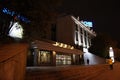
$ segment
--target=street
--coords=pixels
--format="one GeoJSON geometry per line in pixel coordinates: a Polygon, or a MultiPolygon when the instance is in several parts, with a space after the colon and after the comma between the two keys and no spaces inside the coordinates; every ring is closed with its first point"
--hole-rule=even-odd
{"type": "Polygon", "coordinates": [[[109,65],[105,64],[93,65],[79,66],[75,65],[77,66],[66,66],[50,67],[33,67],[35,68],[29,67],[27,68],[26,79],[27,80],[120,80],[120,74],[119,76],[120,70],[120,63],[118,62],[114,64],[114,69],[112,70],[110,70],[109,65]]]}

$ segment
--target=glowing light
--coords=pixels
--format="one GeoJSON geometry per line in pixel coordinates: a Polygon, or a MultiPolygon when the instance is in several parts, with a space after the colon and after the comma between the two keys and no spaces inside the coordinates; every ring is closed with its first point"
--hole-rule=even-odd
{"type": "Polygon", "coordinates": [[[56,53],[57,52],[53,51],[53,55],[56,55],[56,53]]]}
{"type": "Polygon", "coordinates": [[[70,49],[74,49],[74,47],[72,45],[70,49]]]}
{"type": "Polygon", "coordinates": [[[74,49],[74,46],[68,45],[63,43],[57,42],[56,43],[52,45],[56,46],[69,49],[74,49]]]}
{"type": "Polygon", "coordinates": [[[64,44],[63,48],[67,48],[67,44],[64,44]]]}
{"type": "Polygon", "coordinates": [[[83,48],[83,52],[88,52],[88,49],[87,48],[83,48]]]}
{"type": "Polygon", "coordinates": [[[109,50],[109,55],[113,61],[114,63],[114,52],[112,47],[110,47],[109,50]]]}
{"type": "MultiPolygon", "coordinates": [[[[13,25],[9,31],[9,35],[8,33],[9,36],[14,38],[18,38],[22,39],[23,37],[23,29],[21,25],[17,22],[13,23],[13,25]]],[[[10,23],[10,25],[11,25],[11,24],[10,23]]]]}
{"type": "Polygon", "coordinates": [[[53,43],[54,46],[58,46],[59,44],[57,41],[54,45],[53,43]]]}
{"type": "Polygon", "coordinates": [[[63,47],[63,43],[60,43],[59,47],[63,47]]]}
{"type": "Polygon", "coordinates": [[[81,24],[82,22],[85,26],[92,27],[93,27],[93,23],[88,21],[81,21],[81,24]]]}

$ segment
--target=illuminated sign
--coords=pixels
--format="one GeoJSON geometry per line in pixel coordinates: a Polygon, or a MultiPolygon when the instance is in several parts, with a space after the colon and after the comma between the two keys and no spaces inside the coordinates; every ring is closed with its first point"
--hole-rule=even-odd
{"type": "Polygon", "coordinates": [[[3,7],[2,12],[11,16],[16,16],[16,18],[24,22],[29,23],[31,21],[29,20],[25,17],[19,14],[14,11],[12,11],[6,8],[4,8],[3,7]]]}
{"type": "Polygon", "coordinates": [[[23,37],[23,29],[21,25],[17,22],[12,23],[11,21],[10,28],[8,36],[9,34],[9,36],[14,38],[18,38],[22,39],[23,37]]]}
{"type": "Polygon", "coordinates": [[[81,21],[81,23],[88,27],[93,27],[93,23],[88,21],[81,21]]]}
{"type": "Polygon", "coordinates": [[[52,45],[56,46],[69,49],[74,49],[74,47],[70,45],[64,44],[65,43],[56,42],[56,43],[52,45]]]}

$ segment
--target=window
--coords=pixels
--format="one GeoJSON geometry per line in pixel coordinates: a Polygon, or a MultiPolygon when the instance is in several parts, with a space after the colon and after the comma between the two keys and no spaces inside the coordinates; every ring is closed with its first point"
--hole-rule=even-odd
{"type": "Polygon", "coordinates": [[[78,41],[78,32],[76,30],[76,41],[78,41]]]}
{"type": "Polygon", "coordinates": [[[83,35],[81,35],[81,43],[83,43],[83,35]]]}
{"type": "Polygon", "coordinates": [[[39,51],[38,58],[38,64],[50,64],[51,59],[50,58],[50,52],[48,51],[39,51]]]}
{"type": "Polygon", "coordinates": [[[78,25],[76,23],[75,26],[76,31],[78,31],[78,25]]]}
{"type": "Polygon", "coordinates": [[[84,31],[84,34],[85,38],[84,36],[85,40],[85,45],[87,45],[87,33],[88,32],[84,31]]]}
{"type": "Polygon", "coordinates": [[[87,36],[87,32],[84,30],[84,36],[86,37],[87,36]]]}
{"type": "Polygon", "coordinates": [[[51,30],[51,39],[54,41],[56,41],[56,24],[52,24],[51,27],[52,25],[51,30]]]}
{"type": "Polygon", "coordinates": [[[56,57],[56,65],[70,65],[71,63],[71,59],[72,61],[71,56],[72,55],[67,55],[57,54],[56,57]]]}
{"type": "Polygon", "coordinates": [[[83,34],[82,28],[80,26],[80,33],[83,34]]]}
{"type": "Polygon", "coordinates": [[[87,45],[87,37],[85,35],[84,39],[85,37],[85,45],[87,45]]]}

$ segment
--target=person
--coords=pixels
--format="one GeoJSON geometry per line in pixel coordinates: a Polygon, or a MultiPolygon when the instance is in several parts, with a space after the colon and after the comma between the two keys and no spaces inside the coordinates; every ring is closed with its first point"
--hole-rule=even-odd
{"type": "Polygon", "coordinates": [[[89,64],[89,59],[87,59],[87,64],[89,64]]]}
{"type": "Polygon", "coordinates": [[[107,63],[109,64],[111,71],[113,68],[113,61],[110,57],[108,60],[107,58],[107,63]]]}
{"type": "Polygon", "coordinates": [[[112,71],[113,67],[113,60],[111,59],[109,59],[110,68],[112,71]]]}

